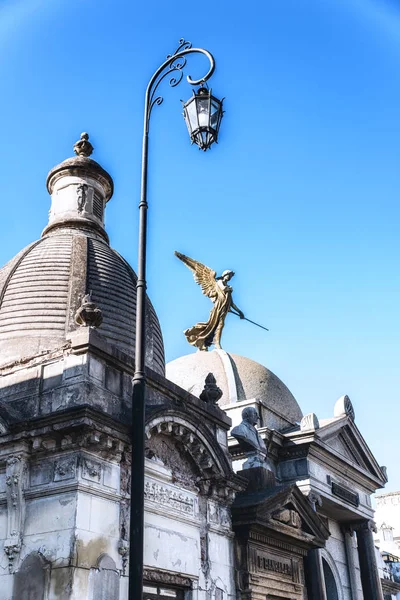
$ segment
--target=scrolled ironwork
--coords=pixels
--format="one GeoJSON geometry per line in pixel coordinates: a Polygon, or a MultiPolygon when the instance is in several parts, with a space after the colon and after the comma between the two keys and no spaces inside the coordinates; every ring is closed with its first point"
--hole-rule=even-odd
{"type": "Polygon", "coordinates": [[[210,67],[205,76],[200,79],[192,79],[190,75],[187,76],[187,80],[190,85],[200,85],[206,82],[211,76],[215,69],[215,62],[211,53],[201,48],[193,48],[191,42],[185,40],[181,38],[178,46],[174,53],[167,56],[165,61],[154,74],[149,83],[146,91],[145,106],[145,131],[148,132],[150,116],[154,105],[161,105],[164,97],[155,95],[159,87],[163,80],[169,78],[169,83],[170,87],[176,87],[182,81],[183,75],[183,69],[186,67],[187,61],[186,55],[194,53],[199,53],[204,55],[209,59],[210,67]],[[177,75],[170,76],[175,73],[177,75]]]}

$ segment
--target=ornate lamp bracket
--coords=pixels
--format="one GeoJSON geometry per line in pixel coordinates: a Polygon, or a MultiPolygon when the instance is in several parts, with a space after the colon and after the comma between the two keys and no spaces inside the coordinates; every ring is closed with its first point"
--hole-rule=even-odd
{"type": "Polygon", "coordinates": [[[169,83],[170,87],[176,87],[181,81],[183,77],[183,70],[187,63],[186,55],[197,53],[203,54],[209,59],[210,67],[205,76],[199,79],[193,80],[191,76],[187,76],[188,83],[193,86],[200,85],[206,82],[212,75],[215,69],[215,60],[211,53],[204,49],[200,48],[192,48],[192,43],[181,38],[178,47],[173,54],[167,56],[165,61],[154,74],[149,83],[146,91],[145,104],[145,132],[147,133],[149,129],[149,122],[152,110],[155,105],[161,105],[163,102],[163,97],[157,94],[157,90],[161,82],[165,79],[169,77],[169,83]]]}

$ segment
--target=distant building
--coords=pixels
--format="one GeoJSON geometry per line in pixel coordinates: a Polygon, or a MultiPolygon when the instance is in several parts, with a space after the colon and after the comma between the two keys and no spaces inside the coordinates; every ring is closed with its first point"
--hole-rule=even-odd
{"type": "MultiPolygon", "coordinates": [[[[376,461],[356,425],[353,406],[347,396],[340,397],[327,420],[304,414],[290,391],[271,371],[250,359],[218,350],[190,354],[165,365],[162,332],[150,299],[147,303],[147,376],[144,599],[213,600],[384,600],[373,538],[371,495],[386,484],[385,470],[376,461]],[[269,455],[256,464],[238,441],[229,435],[232,425],[240,425],[243,408],[253,407],[262,421],[254,438],[263,441],[269,455]]],[[[46,184],[51,197],[50,220],[40,239],[23,249],[0,272],[0,600],[126,600],[130,489],[129,426],[134,356],[136,297],[136,275],[124,259],[111,247],[104,226],[104,210],[114,191],[111,177],[99,164],[84,154],[67,160],[50,170],[46,184]]]]}
{"type": "Polygon", "coordinates": [[[375,519],[376,523],[375,542],[380,551],[381,559],[380,564],[385,580],[384,589],[387,593],[387,599],[400,600],[400,492],[392,492],[376,496],[376,508],[375,519]]]}

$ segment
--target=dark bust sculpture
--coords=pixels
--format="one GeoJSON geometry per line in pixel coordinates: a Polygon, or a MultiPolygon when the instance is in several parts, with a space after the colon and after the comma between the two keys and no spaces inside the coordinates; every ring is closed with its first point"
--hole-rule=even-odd
{"type": "Polygon", "coordinates": [[[231,430],[231,435],[237,439],[241,448],[244,452],[248,460],[244,464],[243,469],[261,466],[268,468],[266,461],[267,455],[267,450],[264,442],[260,436],[255,426],[259,419],[259,415],[255,407],[245,407],[242,412],[242,422],[231,430]]]}

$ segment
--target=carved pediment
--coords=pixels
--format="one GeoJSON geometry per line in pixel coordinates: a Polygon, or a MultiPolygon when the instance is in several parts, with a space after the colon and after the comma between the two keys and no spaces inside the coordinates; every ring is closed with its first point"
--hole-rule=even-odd
{"type": "Polygon", "coordinates": [[[330,535],[328,530],[324,523],[313,509],[310,502],[302,493],[296,485],[282,487],[251,494],[245,492],[238,495],[232,507],[233,525],[237,527],[246,525],[250,528],[273,530],[281,536],[296,538],[301,541],[304,547],[318,547],[323,546],[325,541],[330,535]]]}
{"type": "Polygon", "coordinates": [[[334,435],[324,440],[328,446],[352,462],[364,469],[369,470],[368,462],[364,454],[359,447],[356,441],[349,433],[346,429],[342,429],[334,435]]]}
{"type": "Polygon", "coordinates": [[[376,460],[360,432],[352,420],[346,419],[344,422],[334,423],[319,429],[319,438],[330,448],[341,455],[351,463],[367,472],[372,476],[380,481],[383,486],[387,480],[382,469],[378,464],[376,460]]]}
{"type": "Polygon", "coordinates": [[[186,489],[199,490],[208,495],[215,495],[222,498],[228,503],[232,502],[236,491],[244,488],[245,482],[234,474],[227,457],[217,440],[206,427],[193,421],[190,415],[171,409],[156,411],[146,424],[146,457],[158,461],[172,472],[172,480],[180,484],[186,489]]]}

